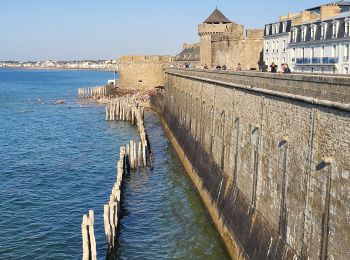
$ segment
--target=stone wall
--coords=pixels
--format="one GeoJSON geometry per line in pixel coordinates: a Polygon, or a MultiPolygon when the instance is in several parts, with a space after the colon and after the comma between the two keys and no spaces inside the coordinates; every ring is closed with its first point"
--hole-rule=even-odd
{"type": "Polygon", "coordinates": [[[173,60],[172,56],[122,56],[118,62],[120,75],[120,79],[117,84],[118,88],[129,89],[137,89],[143,91],[152,89],[158,86],[164,86],[165,74],[164,69],[170,65],[173,60]]]}
{"type": "Polygon", "coordinates": [[[295,257],[314,259],[350,259],[350,213],[349,209],[350,189],[350,105],[349,78],[322,77],[302,75],[275,75],[259,73],[241,73],[177,70],[166,70],[165,104],[162,113],[165,125],[171,134],[171,139],[192,179],[197,187],[233,257],[240,259],[291,259],[295,257]]]}
{"type": "Polygon", "coordinates": [[[212,62],[213,66],[225,64],[229,69],[235,69],[238,63],[242,64],[241,65],[242,69],[248,70],[252,68],[259,69],[259,65],[262,61],[263,39],[263,30],[248,30],[245,37],[240,30],[229,34],[216,35],[212,36],[212,40],[211,44],[212,48],[212,62]]]}

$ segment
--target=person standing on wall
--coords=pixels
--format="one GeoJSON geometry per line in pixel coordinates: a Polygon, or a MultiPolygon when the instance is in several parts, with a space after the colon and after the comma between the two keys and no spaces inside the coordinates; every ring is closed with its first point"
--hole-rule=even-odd
{"type": "Polygon", "coordinates": [[[271,72],[272,73],[277,73],[278,64],[277,66],[273,61],[271,65],[270,64],[271,72]]]}
{"type": "Polygon", "coordinates": [[[286,64],[283,64],[283,73],[288,74],[292,73],[291,72],[290,68],[289,68],[288,64],[284,63],[286,64]]]}

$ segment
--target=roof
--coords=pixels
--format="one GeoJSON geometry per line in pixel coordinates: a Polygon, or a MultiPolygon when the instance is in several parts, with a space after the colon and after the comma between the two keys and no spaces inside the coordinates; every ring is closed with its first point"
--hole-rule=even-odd
{"type": "Polygon", "coordinates": [[[336,1],[332,2],[318,6],[311,8],[305,10],[308,11],[309,11],[320,8],[321,6],[330,5],[337,5],[341,7],[342,6],[350,6],[350,2],[344,1],[336,1]]]}
{"type": "Polygon", "coordinates": [[[199,44],[195,44],[183,49],[180,53],[176,55],[175,60],[178,61],[199,61],[200,59],[200,46],[199,44]]]}
{"type": "Polygon", "coordinates": [[[229,19],[224,16],[221,11],[220,11],[216,8],[213,12],[203,23],[211,24],[228,23],[232,23],[229,19]]]}

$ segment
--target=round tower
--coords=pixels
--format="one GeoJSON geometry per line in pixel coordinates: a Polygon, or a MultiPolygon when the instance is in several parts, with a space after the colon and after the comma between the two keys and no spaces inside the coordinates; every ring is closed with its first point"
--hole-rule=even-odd
{"type": "Polygon", "coordinates": [[[198,25],[198,33],[200,37],[200,61],[203,66],[205,64],[211,67],[212,65],[212,59],[211,36],[215,34],[221,34],[229,32],[232,22],[227,18],[216,8],[213,12],[202,24],[198,25]]]}

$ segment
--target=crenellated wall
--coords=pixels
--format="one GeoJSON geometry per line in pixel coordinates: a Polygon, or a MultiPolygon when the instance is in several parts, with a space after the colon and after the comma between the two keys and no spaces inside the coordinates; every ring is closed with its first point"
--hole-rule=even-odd
{"type": "Polygon", "coordinates": [[[233,257],[239,259],[290,259],[297,257],[315,259],[350,259],[350,117],[350,79],[301,75],[287,75],[241,72],[223,72],[192,70],[168,70],[166,72],[166,83],[165,102],[161,109],[164,124],[175,147],[193,181],[198,189],[233,257]]]}

